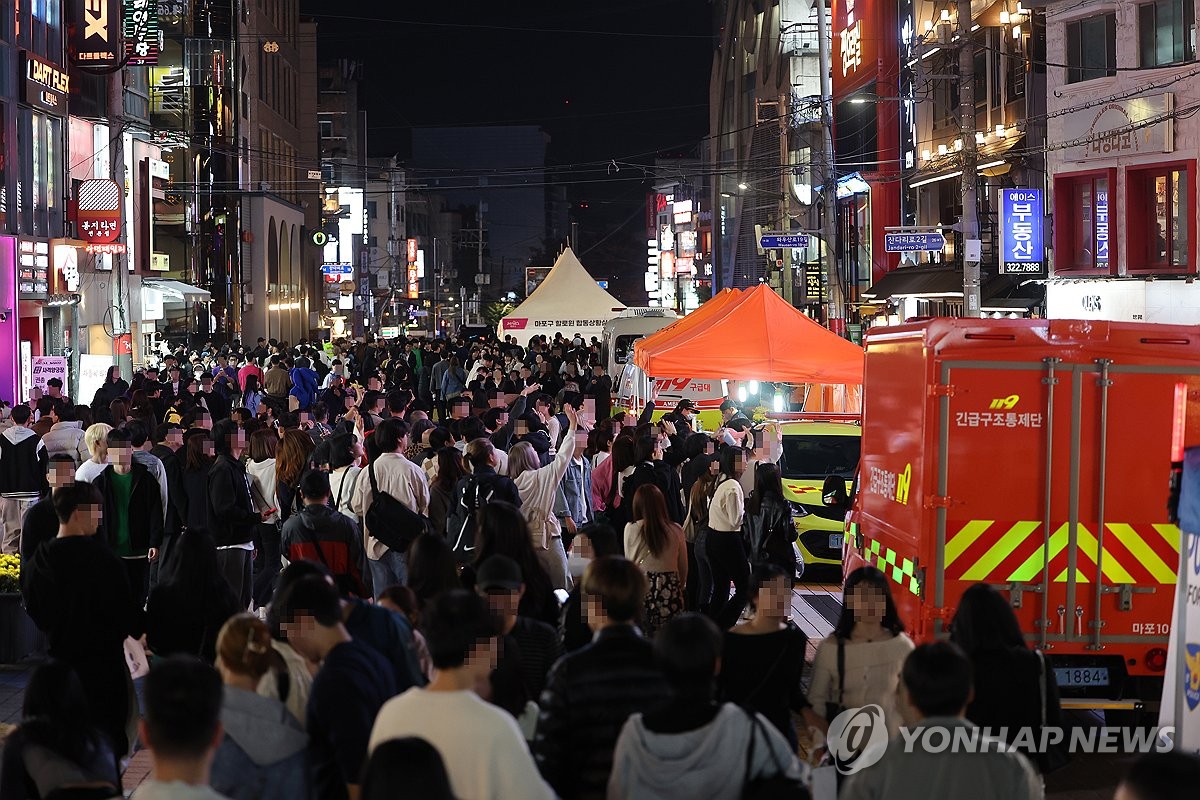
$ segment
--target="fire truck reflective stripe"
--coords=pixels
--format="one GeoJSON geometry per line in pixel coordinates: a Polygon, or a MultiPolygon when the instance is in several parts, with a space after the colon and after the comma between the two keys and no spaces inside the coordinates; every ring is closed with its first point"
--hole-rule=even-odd
{"type": "MultiPolygon", "coordinates": [[[[1134,530],[1132,526],[1124,523],[1111,523],[1105,526],[1109,532],[1122,544],[1153,577],[1157,583],[1174,583],[1177,571],[1167,566],[1147,542],[1134,530]]],[[[1174,528],[1176,526],[1162,526],[1174,528]]]]}
{"type": "MultiPolygon", "coordinates": [[[[1042,547],[1038,547],[1007,579],[1011,581],[1028,582],[1040,577],[1045,561],[1042,547]]],[[[1065,523],[1055,531],[1050,540],[1049,555],[1051,561],[1067,547],[1069,541],[1067,525],[1065,523]]],[[[1040,523],[1034,524],[1040,529],[1040,523]]]]}
{"type": "Polygon", "coordinates": [[[1018,545],[1023,541],[1034,531],[1041,527],[1041,522],[1020,521],[1012,525],[985,554],[963,573],[962,580],[967,581],[980,581],[990,575],[1005,559],[1009,557],[1018,545]]]}
{"type": "MultiPolygon", "coordinates": [[[[1137,582],[1129,572],[1119,564],[1114,556],[1105,548],[1104,557],[1101,563],[1102,575],[1110,582],[1116,584],[1133,584],[1137,582]]],[[[1094,566],[1097,560],[1097,554],[1099,543],[1095,535],[1086,526],[1078,525],[1077,541],[1081,552],[1089,558],[1094,566]]],[[[1094,568],[1090,573],[1094,575],[1094,568]]],[[[1111,525],[1105,527],[1111,529],[1111,525]]]]}
{"type": "MultiPolygon", "coordinates": [[[[1089,583],[1089,581],[1085,574],[1078,567],[1076,570],[1076,583],[1080,583],[1084,584],[1089,583]]],[[[1067,582],[1067,576],[1068,570],[1064,569],[1054,580],[1055,583],[1063,583],[1067,582]]]]}
{"type": "Polygon", "coordinates": [[[870,540],[867,546],[866,561],[872,564],[892,580],[915,595],[920,595],[920,583],[916,576],[916,562],[910,558],[901,558],[895,550],[883,547],[878,540],[870,540]]]}
{"type": "Polygon", "coordinates": [[[945,546],[945,563],[947,567],[954,563],[962,553],[978,540],[980,536],[992,526],[994,521],[986,520],[970,520],[945,546]]]}

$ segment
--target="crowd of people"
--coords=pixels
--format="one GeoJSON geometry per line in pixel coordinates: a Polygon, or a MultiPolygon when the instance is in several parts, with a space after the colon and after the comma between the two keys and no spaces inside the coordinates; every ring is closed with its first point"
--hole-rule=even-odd
{"type": "MultiPolygon", "coordinates": [[[[792,521],[768,441],[730,401],[722,405],[722,426],[706,432],[686,399],[659,418],[651,402],[640,416],[615,410],[598,343],[558,337],[517,341],[270,342],[168,355],[125,380],[114,367],[90,404],[74,404],[57,381],[6,413],[0,440],[0,513],[4,553],[20,552],[24,608],[47,637],[49,660],[37,667],[26,693],[23,722],[4,744],[0,800],[120,797],[122,764],[136,746],[149,750],[154,771],[133,795],[140,800],[171,798],[704,798],[806,797],[812,772],[797,752],[805,729],[820,737],[841,709],[878,703],[893,736],[903,724],[1038,728],[1059,722],[1053,672],[1026,646],[1007,602],[986,585],[965,594],[948,642],[913,647],[882,572],[866,566],[847,577],[842,615],[833,635],[818,644],[806,688],[807,635],[790,620],[795,564],[792,521]],[[130,665],[145,675],[138,698],[130,665]]],[[[1004,751],[979,761],[888,757],[842,785],[842,797],[1041,797],[1045,755],[1004,751]]],[[[1130,783],[1130,798],[1163,797],[1130,783]]]]}

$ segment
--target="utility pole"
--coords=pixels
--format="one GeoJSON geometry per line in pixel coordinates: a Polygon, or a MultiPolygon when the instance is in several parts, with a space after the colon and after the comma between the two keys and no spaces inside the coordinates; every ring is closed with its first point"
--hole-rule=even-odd
{"type": "Polygon", "coordinates": [[[822,229],[826,256],[826,272],[828,297],[827,308],[827,327],[840,335],[845,332],[845,296],[837,261],[836,232],[836,174],[832,133],[833,122],[832,115],[831,42],[825,0],[819,0],[817,22],[820,68],[821,114],[823,145],[823,189],[822,193],[823,217],[822,229]]]}
{"type": "Polygon", "coordinates": [[[957,31],[959,39],[959,82],[962,154],[961,195],[962,211],[961,224],[963,271],[964,317],[979,317],[981,313],[980,282],[980,246],[977,207],[977,146],[975,126],[974,67],[974,47],[971,39],[972,17],[971,0],[957,0],[957,31]]]}
{"type": "MultiPolygon", "coordinates": [[[[786,234],[790,229],[790,198],[791,170],[789,140],[790,87],[786,92],[780,94],[777,108],[780,140],[780,162],[782,166],[781,183],[782,194],[781,199],[781,231],[786,234]]],[[[794,285],[792,248],[784,248],[780,251],[783,257],[782,278],[782,298],[790,305],[794,306],[794,285]]]]}
{"type": "MultiPolygon", "coordinates": [[[[108,75],[107,100],[110,123],[110,140],[109,149],[112,180],[118,185],[122,208],[123,224],[122,242],[129,242],[132,220],[124,218],[126,185],[125,176],[124,141],[123,70],[117,70],[108,75]]],[[[129,280],[126,262],[128,255],[124,253],[114,253],[110,255],[112,266],[112,274],[113,338],[114,355],[122,378],[128,381],[132,379],[132,352],[125,353],[120,343],[120,337],[131,333],[128,319],[129,293],[128,288],[129,280]]]]}

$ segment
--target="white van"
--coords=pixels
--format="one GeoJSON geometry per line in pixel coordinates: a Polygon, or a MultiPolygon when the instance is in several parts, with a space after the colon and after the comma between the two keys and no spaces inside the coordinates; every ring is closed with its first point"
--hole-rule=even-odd
{"type": "Polygon", "coordinates": [[[634,342],[656,332],[677,320],[677,315],[671,309],[652,308],[627,309],[607,323],[603,329],[601,339],[601,357],[609,374],[615,383],[624,365],[632,359],[634,342]]]}

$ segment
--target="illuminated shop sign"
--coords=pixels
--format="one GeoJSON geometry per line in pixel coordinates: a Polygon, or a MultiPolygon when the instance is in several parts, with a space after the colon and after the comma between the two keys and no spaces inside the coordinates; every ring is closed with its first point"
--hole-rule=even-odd
{"type": "Polygon", "coordinates": [[[71,48],[75,62],[91,67],[107,68],[116,66],[120,61],[117,45],[121,29],[121,0],[73,0],[70,6],[72,12],[71,39],[71,48]]]}
{"type": "Polygon", "coordinates": [[[67,113],[67,100],[69,92],[69,78],[67,72],[60,67],[26,51],[22,51],[22,72],[24,77],[22,99],[25,103],[62,117],[67,113]]]}
{"type": "Polygon", "coordinates": [[[125,48],[129,65],[140,66],[157,65],[160,46],[158,11],[158,0],[125,0],[124,23],[125,48]]]}

